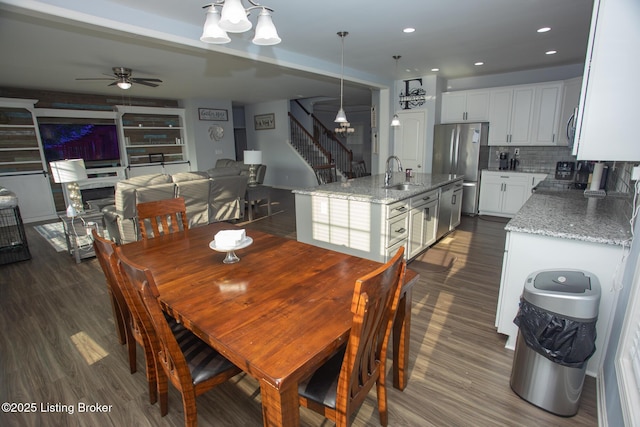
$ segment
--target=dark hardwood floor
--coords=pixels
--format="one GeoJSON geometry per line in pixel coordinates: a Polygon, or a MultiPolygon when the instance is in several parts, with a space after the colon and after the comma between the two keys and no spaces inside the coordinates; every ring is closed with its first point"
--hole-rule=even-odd
{"type": "MultiPolygon", "coordinates": [[[[158,405],[149,405],[142,353],[138,350],[138,372],[130,375],[125,347],[118,344],[102,272],[96,258],[87,259],[77,266],[68,253],[57,253],[29,224],[26,228],[32,260],[0,266],[0,401],[36,405],[33,413],[0,413],[0,426],[183,426],[181,395],[170,386],[168,415],[161,419],[158,405]],[[105,412],[81,412],[81,404],[102,405],[105,412]]],[[[461,227],[434,246],[457,257],[453,267],[447,271],[433,272],[424,263],[414,262],[408,266],[422,275],[414,290],[413,300],[409,383],[404,392],[388,388],[390,426],[597,426],[596,381],[587,376],[579,414],[570,418],[558,417],[535,407],[521,399],[510,390],[509,381],[513,352],[504,348],[505,338],[496,333],[494,325],[505,235],[503,219],[463,217],[461,227]]],[[[204,426],[260,426],[262,421],[259,388],[256,381],[244,374],[197,398],[199,425],[204,426]]],[[[273,216],[241,224],[248,230],[257,229],[295,239],[295,220],[293,198],[289,191],[275,190],[273,216]]],[[[375,397],[372,393],[357,413],[353,426],[379,425],[375,397]]],[[[301,423],[305,426],[333,425],[316,414],[301,407],[301,423]]]]}

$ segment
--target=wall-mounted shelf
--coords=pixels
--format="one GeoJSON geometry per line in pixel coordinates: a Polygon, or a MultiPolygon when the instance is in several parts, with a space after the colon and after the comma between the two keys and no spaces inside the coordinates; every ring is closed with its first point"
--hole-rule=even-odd
{"type": "Polygon", "coordinates": [[[34,120],[34,106],[37,100],[23,100],[0,98],[0,174],[7,173],[33,172],[46,170],[39,142],[38,130],[34,120]]]}
{"type": "Polygon", "coordinates": [[[150,107],[116,106],[120,135],[126,157],[126,165],[141,165],[174,162],[183,162],[188,160],[185,146],[187,139],[184,126],[185,114],[183,109],[150,107]]]}

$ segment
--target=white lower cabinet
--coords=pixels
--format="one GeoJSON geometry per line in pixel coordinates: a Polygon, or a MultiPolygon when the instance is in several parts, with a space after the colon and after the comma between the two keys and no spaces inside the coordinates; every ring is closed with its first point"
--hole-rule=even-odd
{"type": "Polygon", "coordinates": [[[518,210],[522,207],[530,195],[530,190],[528,177],[524,174],[504,173],[496,173],[483,171],[480,190],[479,207],[479,213],[482,215],[488,215],[513,217],[518,210]]]}
{"type": "Polygon", "coordinates": [[[483,170],[480,187],[479,204],[479,214],[507,217],[513,217],[529,198],[531,196],[533,188],[540,182],[546,178],[546,174],[536,173],[527,173],[503,171],[493,171],[483,170]]]}
{"type": "Polygon", "coordinates": [[[409,209],[407,200],[403,200],[387,206],[387,212],[385,224],[385,231],[384,235],[386,236],[386,247],[388,248],[395,245],[399,242],[406,242],[409,227],[408,223],[409,219],[408,215],[409,209]]]}
{"type": "Polygon", "coordinates": [[[537,173],[528,173],[501,171],[488,171],[486,170],[482,172],[482,178],[480,187],[479,206],[479,213],[482,215],[488,215],[508,217],[513,217],[527,201],[531,195],[534,188],[542,181],[546,178],[547,174],[537,173]]]}
{"type": "Polygon", "coordinates": [[[438,191],[436,190],[414,197],[410,200],[409,223],[408,252],[407,258],[410,259],[415,257],[435,242],[436,238],[438,211],[439,202],[438,191]]]}

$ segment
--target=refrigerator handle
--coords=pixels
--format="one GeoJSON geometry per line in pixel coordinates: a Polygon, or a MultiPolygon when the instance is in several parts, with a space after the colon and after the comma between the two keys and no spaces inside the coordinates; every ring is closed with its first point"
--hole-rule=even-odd
{"type": "Polygon", "coordinates": [[[456,139],[457,127],[453,127],[451,134],[451,139],[449,147],[450,151],[449,164],[449,174],[453,174],[454,162],[456,161],[454,149],[455,148],[454,144],[456,139]]]}
{"type": "Polygon", "coordinates": [[[458,170],[459,153],[460,137],[460,131],[459,126],[457,129],[455,142],[455,146],[454,163],[452,162],[453,169],[451,173],[453,174],[457,174],[458,170]]]}

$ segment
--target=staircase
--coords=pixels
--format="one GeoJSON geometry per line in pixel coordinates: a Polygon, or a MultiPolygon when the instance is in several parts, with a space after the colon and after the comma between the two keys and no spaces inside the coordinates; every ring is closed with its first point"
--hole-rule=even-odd
{"type": "Polygon", "coordinates": [[[306,161],[311,167],[335,163],[338,172],[342,175],[348,177],[352,177],[352,167],[353,153],[336,137],[335,133],[327,128],[313,115],[313,114],[306,112],[312,117],[313,123],[313,135],[294,117],[289,113],[290,122],[291,144],[306,161]]]}

